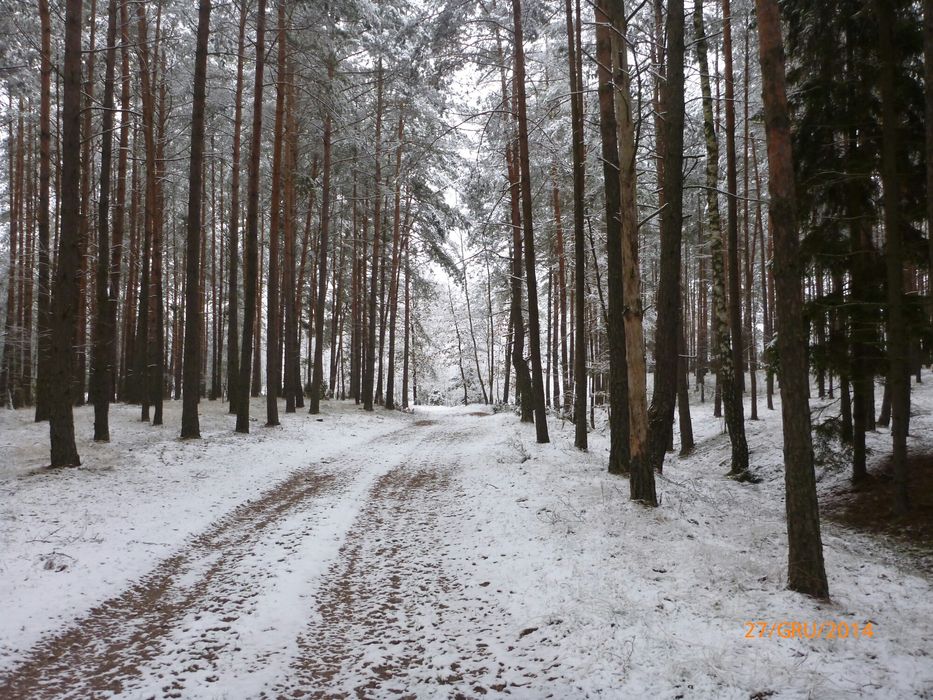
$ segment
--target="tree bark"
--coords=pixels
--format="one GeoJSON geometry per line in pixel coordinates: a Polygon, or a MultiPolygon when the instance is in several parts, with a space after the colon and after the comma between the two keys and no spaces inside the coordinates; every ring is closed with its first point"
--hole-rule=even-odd
{"type": "Polygon", "coordinates": [[[240,433],[249,434],[249,415],[251,366],[257,305],[256,298],[258,259],[259,173],[262,121],[262,106],[265,42],[266,0],[258,0],[257,18],[256,57],[250,159],[248,170],[248,187],[244,271],[244,318],[239,367],[239,382],[237,388],[237,417],[235,430],[240,433]]]}
{"type": "Polygon", "coordinates": [[[521,422],[534,422],[534,412],[530,372],[524,354],[524,344],[525,332],[522,310],[522,293],[523,267],[522,262],[520,184],[516,158],[516,148],[514,126],[517,119],[514,95],[510,101],[507,87],[505,63],[497,29],[497,48],[500,64],[501,93],[503,105],[510,105],[506,128],[508,136],[505,149],[505,156],[509,186],[509,207],[511,238],[510,311],[509,321],[511,330],[509,355],[515,372],[515,396],[521,407],[521,422]]]}
{"type": "MultiPolygon", "coordinates": [[[[332,108],[325,108],[323,142],[323,171],[320,236],[318,250],[318,283],[314,326],[315,330],[314,361],[311,389],[309,400],[309,414],[318,414],[320,410],[320,401],[323,383],[323,355],[324,319],[327,285],[327,262],[329,239],[331,196],[332,158],[332,108]]],[[[333,87],[336,56],[331,50],[327,60],[327,66],[329,85],[333,87]]],[[[332,337],[332,343],[337,341],[332,337]]]]}
{"type": "Polygon", "coordinates": [[[828,586],[824,568],[813,462],[806,343],[803,318],[799,247],[795,206],[795,186],[780,18],[777,0],[756,0],[759,34],[759,44],[769,168],[770,211],[773,231],[777,334],[782,405],[784,455],[785,464],[786,516],[789,544],[788,585],[792,590],[818,597],[828,597],[828,586]]]}
{"type": "Polygon", "coordinates": [[[722,242],[721,221],[718,200],[718,141],[715,133],[705,30],[703,22],[703,0],[695,0],[694,22],[700,71],[707,156],[706,175],[706,191],[709,222],[708,235],[712,272],[712,299],[714,324],[713,339],[718,368],[718,385],[721,389],[727,428],[729,432],[731,447],[731,475],[744,480],[748,477],[749,457],[744,425],[743,404],[735,373],[733,346],[729,341],[730,319],[726,301],[725,258],[722,242]]]}
{"type": "Polygon", "coordinates": [[[538,308],[533,221],[533,206],[530,173],[525,77],[525,65],[521,8],[521,0],[512,0],[514,35],[514,69],[515,97],[518,109],[519,166],[521,177],[521,192],[526,282],[528,297],[528,328],[532,370],[531,385],[535,418],[537,443],[549,443],[541,362],[539,312],[538,308]]]}
{"type": "Polygon", "coordinates": [[[94,404],[94,440],[108,442],[110,438],[109,431],[109,408],[112,392],[112,361],[115,342],[115,327],[112,322],[115,315],[111,313],[110,266],[110,184],[113,132],[117,21],[117,0],[110,0],[108,10],[108,21],[103,109],[98,214],[98,258],[96,272],[96,314],[94,330],[92,374],[92,396],[94,404]]]}
{"type": "Polygon", "coordinates": [[[199,5],[195,60],[191,125],[191,135],[186,242],[186,278],[183,381],[183,401],[181,439],[200,438],[198,410],[201,358],[201,342],[202,310],[198,301],[198,279],[201,267],[200,253],[202,233],[202,187],[205,123],[206,81],[209,28],[211,7],[211,0],[200,0],[199,5]]]}
{"type": "MultiPolygon", "coordinates": [[[[609,352],[610,446],[608,472],[615,474],[628,474],[630,469],[629,390],[623,310],[625,302],[622,269],[622,241],[621,222],[622,212],[618,133],[614,100],[615,92],[613,48],[612,40],[614,9],[609,0],[600,0],[595,7],[597,73],[599,85],[599,105],[605,204],[608,310],[607,329],[609,352]]],[[[647,501],[652,501],[649,493],[647,501]]]]}
{"type": "Polygon", "coordinates": [[[245,30],[247,15],[247,4],[244,0],[241,6],[238,34],[237,65],[237,73],[235,95],[233,143],[231,174],[230,216],[228,238],[229,260],[227,296],[228,312],[227,345],[227,391],[230,413],[236,413],[238,404],[237,391],[239,384],[239,365],[238,336],[239,332],[238,301],[239,238],[238,233],[240,210],[239,198],[240,192],[240,165],[243,87],[243,74],[245,43],[245,30]]]}
{"type": "Polygon", "coordinates": [[[278,394],[281,383],[281,370],[279,346],[279,333],[281,325],[279,314],[279,249],[282,203],[282,167],[284,127],[286,54],[287,38],[285,25],[286,19],[285,0],[278,0],[278,42],[275,115],[274,119],[269,228],[269,262],[267,283],[266,389],[267,427],[279,426],[278,407],[278,394]]]}
{"type": "Polygon", "coordinates": [[[35,421],[40,422],[49,419],[49,384],[48,379],[51,369],[49,365],[50,303],[50,228],[49,224],[51,159],[51,21],[48,0],[38,0],[41,31],[40,103],[39,203],[37,212],[38,242],[37,336],[38,340],[35,421]]]}
{"type": "Polygon", "coordinates": [[[671,436],[676,392],[680,315],[680,291],[681,258],[683,135],[684,127],[684,0],[670,0],[666,22],[667,45],[666,74],[662,92],[662,103],[665,115],[661,139],[663,143],[664,160],[663,175],[665,204],[661,214],[660,276],[657,299],[657,324],[655,340],[655,361],[654,388],[649,414],[648,446],[646,452],[646,460],[651,469],[660,471],[663,467],[664,455],[671,436]]]}
{"type": "MultiPolygon", "coordinates": [[[[579,0],[576,4],[576,28],[571,15],[570,0],[566,0],[567,26],[567,51],[570,64],[570,85],[571,99],[570,106],[571,132],[573,136],[573,210],[574,310],[577,318],[583,318],[585,301],[584,290],[584,278],[586,274],[586,243],[584,239],[584,199],[586,195],[585,169],[586,165],[583,104],[583,87],[581,83],[582,60],[580,41],[581,24],[579,0]]],[[[586,330],[581,322],[574,325],[573,352],[573,380],[574,394],[573,398],[574,432],[573,444],[579,450],[587,450],[586,411],[586,330]]]]}
{"type": "Polygon", "coordinates": [[[890,391],[891,432],[893,447],[894,495],[895,512],[905,514],[910,508],[906,442],[910,407],[910,392],[908,358],[909,348],[906,316],[904,306],[904,251],[903,232],[901,228],[899,177],[897,170],[898,148],[898,97],[896,91],[898,68],[897,48],[894,42],[894,30],[895,18],[892,3],[887,0],[874,0],[875,13],[879,35],[880,78],[882,110],[882,167],[883,211],[886,240],[885,252],[887,287],[886,337],[888,369],[886,386],[890,391]]]}
{"type": "Polygon", "coordinates": [[[75,361],[73,350],[77,329],[78,274],[79,270],[80,164],[81,131],[80,118],[81,84],[81,32],[82,0],[70,0],[65,8],[65,49],[62,73],[63,77],[61,163],[61,222],[51,317],[52,336],[49,357],[49,388],[58,387],[57,391],[49,391],[51,467],[75,467],[80,465],[80,459],[76,448],[72,407],[73,380],[75,361]]]}
{"type": "Polygon", "coordinates": [[[744,391],[743,342],[742,333],[741,292],[739,258],[736,138],[731,12],[730,0],[722,0],[723,22],[723,42],[725,85],[725,127],[727,162],[727,225],[728,297],[733,363],[735,374],[735,389],[740,402],[744,391]]]}
{"type": "Polygon", "coordinates": [[[385,398],[385,408],[391,410],[395,408],[395,352],[396,330],[398,299],[398,274],[400,262],[401,246],[401,165],[403,149],[404,123],[404,105],[400,105],[397,137],[398,141],[396,153],[393,232],[393,243],[390,287],[388,303],[389,307],[389,336],[388,359],[385,398]]]}
{"type": "Polygon", "coordinates": [[[366,345],[367,349],[362,380],[362,389],[364,410],[372,411],[374,399],[375,349],[376,329],[376,305],[378,293],[377,289],[381,232],[381,202],[382,198],[381,187],[381,139],[383,100],[383,77],[382,60],[380,56],[377,71],[377,91],[375,129],[375,152],[373,234],[371,276],[368,305],[368,327],[366,345]]]}
{"type": "Polygon", "coordinates": [[[653,472],[644,464],[648,429],[647,400],[647,374],[644,343],[643,314],[640,274],[636,185],[636,131],[632,101],[631,77],[627,60],[626,32],[624,3],[617,2],[613,18],[612,52],[616,85],[615,98],[615,112],[618,131],[619,153],[619,176],[621,215],[622,315],[624,333],[628,396],[628,437],[631,490],[633,498],[650,504],[655,490],[653,472]]]}
{"type": "Polygon", "coordinates": [[[92,219],[92,206],[91,193],[94,159],[92,155],[93,136],[92,119],[95,87],[94,72],[96,53],[96,0],[91,0],[89,11],[90,34],[83,96],[85,100],[82,116],[81,197],[81,218],[79,226],[80,265],[78,309],[78,323],[75,350],[77,354],[74,379],[75,387],[73,398],[77,407],[85,404],[85,393],[87,377],[87,337],[89,288],[88,281],[91,277],[89,267],[90,230],[92,219]]]}

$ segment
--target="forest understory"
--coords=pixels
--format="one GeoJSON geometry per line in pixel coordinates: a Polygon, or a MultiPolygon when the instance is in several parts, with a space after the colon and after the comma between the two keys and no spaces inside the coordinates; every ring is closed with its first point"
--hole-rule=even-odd
{"type": "MultiPolygon", "coordinates": [[[[872,523],[839,523],[831,505],[852,495],[846,465],[817,461],[818,488],[825,512],[822,535],[833,598],[823,602],[787,590],[780,405],[746,424],[756,484],[727,479],[729,442],[710,404],[694,404],[695,451],[685,458],[670,453],[658,481],[660,508],[651,510],[628,499],[628,479],[605,473],[609,431],[600,419],[587,454],[573,448],[573,424],[554,421],[551,444],[536,444],[533,427],[482,406],[418,407],[411,413],[365,413],[351,402],[326,401],[319,416],[285,415],[281,426],[234,435],[222,402],[201,402],[203,441],[180,441],[173,429],[140,423],[133,407],[114,407],[115,440],[107,446],[81,438],[84,466],[65,471],[45,468],[44,430],[25,410],[0,412],[0,537],[5,553],[0,581],[0,697],[480,697],[499,693],[517,697],[928,697],[933,684],[932,585],[930,549],[876,531],[872,523]],[[872,622],[872,638],[824,639],[747,638],[747,621],[872,622]]],[[[914,387],[914,420],[927,422],[933,409],[933,384],[914,387]]],[[[872,471],[883,469],[887,430],[870,434],[872,471]]],[[[927,431],[910,438],[911,453],[930,454],[933,440],[927,431]]],[[[91,407],[75,410],[79,435],[90,436],[91,407]]],[[[174,400],[164,407],[170,425],[182,404],[174,400]]]]}

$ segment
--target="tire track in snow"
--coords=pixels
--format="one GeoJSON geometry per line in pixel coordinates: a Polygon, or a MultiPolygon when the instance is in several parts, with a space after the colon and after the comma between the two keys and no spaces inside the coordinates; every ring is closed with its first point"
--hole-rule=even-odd
{"type": "Polygon", "coordinates": [[[468,561],[450,554],[455,538],[470,537],[464,526],[468,506],[456,475],[461,468],[455,445],[472,440],[475,428],[452,431],[443,424],[431,432],[424,451],[379,478],[318,592],[316,620],[298,640],[299,654],[293,662],[291,677],[271,687],[262,697],[292,698],[447,697],[480,697],[492,692],[514,692],[536,680],[554,680],[556,664],[543,658],[521,639],[532,629],[519,633],[508,613],[499,606],[484,582],[470,581],[468,561]]]}
{"type": "MultiPolygon", "coordinates": [[[[131,690],[149,665],[163,669],[162,697],[181,697],[186,689],[184,673],[197,674],[210,683],[222,680],[211,673],[223,656],[242,651],[236,645],[236,623],[261,594],[263,582],[255,564],[245,572],[241,564],[264,538],[275,537],[287,552],[294,552],[316,524],[316,518],[306,518],[300,527],[284,533],[276,531],[292,516],[323,498],[351,488],[354,479],[372,463],[380,445],[399,444],[408,434],[419,435],[418,428],[406,427],[355,447],[329,461],[339,468],[326,471],[317,463],[300,469],[254,500],[243,503],[202,533],[193,537],[182,550],[162,561],[154,570],[120,594],[105,601],[61,632],[37,643],[22,662],[0,677],[0,697],[28,698],[97,696],[131,690]],[[202,625],[187,649],[179,649],[169,638],[188,634],[192,623],[206,617],[213,626],[202,625]],[[167,655],[183,650],[183,659],[165,659],[167,655]]],[[[275,577],[274,568],[265,575],[275,577]]]]}

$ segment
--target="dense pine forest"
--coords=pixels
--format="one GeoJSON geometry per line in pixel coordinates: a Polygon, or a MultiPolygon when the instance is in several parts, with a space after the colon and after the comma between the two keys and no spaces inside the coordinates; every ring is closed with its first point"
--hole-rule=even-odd
{"type": "MultiPolygon", "coordinates": [[[[589,554],[610,579],[640,567],[639,596],[673,569],[643,558],[697,525],[700,540],[766,552],[768,565],[733,562],[720,594],[763,586],[767,621],[844,619],[879,625],[860,612],[854,549],[867,547],[879,577],[927,597],[933,539],[933,396],[924,389],[933,355],[933,0],[593,0],[0,0],[0,405],[0,468],[9,520],[29,524],[49,493],[93,494],[104,511],[172,498],[154,478],[206,479],[217,492],[190,483],[182,539],[124,569],[126,583],[87,594],[112,612],[61,603],[74,625],[0,640],[0,697],[56,697],[80,675],[86,693],[151,691],[158,696],[283,696],[301,688],[315,696],[481,696],[493,691],[541,698],[553,679],[558,697],[654,695],[638,672],[569,663],[565,646],[528,681],[466,655],[459,628],[442,631],[363,681],[327,665],[347,655],[346,642],[395,633],[361,622],[423,595],[436,602],[459,594],[464,562],[447,579],[429,566],[433,549],[484,541],[477,531],[451,529],[443,502],[476,503],[466,521],[569,536],[586,524],[612,538],[638,532],[639,553],[610,553],[611,541],[589,534],[589,554]],[[292,665],[296,680],[239,685],[218,669],[201,685],[123,684],[156,655],[132,636],[126,662],[75,650],[96,643],[119,648],[114,634],[168,603],[198,609],[200,587],[166,598],[172,572],[224,552],[216,567],[267,551],[257,543],[279,514],[313,507],[342,467],[364,479],[343,493],[379,535],[344,529],[316,603],[325,632],[299,635],[292,665]],[[418,677],[410,670],[431,653],[458,659],[418,677]],[[366,563],[384,584],[347,588],[366,563]],[[533,527],[514,515],[528,501],[540,504],[533,527]],[[360,608],[370,586],[389,608],[360,608]],[[420,588],[398,589],[398,578],[428,579],[420,588]],[[398,452],[399,466],[372,470],[398,452]],[[145,461],[158,452],[158,476],[145,461]]],[[[760,686],[719,670],[696,677],[664,667],[664,696],[763,697],[791,690],[820,694],[822,679],[776,675],[760,686]]],[[[892,650],[879,693],[903,697],[931,693],[929,616],[900,608],[891,628],[913,619],[913,651],[892,650]]],[[[60,513],[3,534],[7,542],[58,542],[37,567],[61,573],[78,565],[48,529],[79,517],[83,497],[60,513]]],[[[543,604],[518,635],[561,635],[559,614],[543,604]]],[[[274,536],[289,552],[321,546],[309,526],[274,536]]],[[[126,511],[106,528],[168,531],[126,511]]],[[[515,612],[501,589],[483,604],[499,622],[515,612]]],[[[831,682],[858,676],[821,648],[831,682]]],[[[4,601],[26,601],[33,574],[23,574],[4,601]]],[[[536,571],[525,551],[504,549],[515,563],[516,571],[536,571]]],[[[763,614],[740,608],[732,635],[763,614]]],[[[573,627],[574,650],[602,638],[573,627]]],[[[707,557],[677,543],[683,561],[707,557]]]]}

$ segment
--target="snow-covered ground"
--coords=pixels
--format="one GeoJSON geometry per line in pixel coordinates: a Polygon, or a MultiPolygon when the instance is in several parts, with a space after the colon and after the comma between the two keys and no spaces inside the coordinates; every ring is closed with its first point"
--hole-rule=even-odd
{"type": "MultiPolygon", "coordinates": [[[[166,403],[166,427],[139,424],[136,407],[113,407],[111,445],[81,441],[82,469],[46,472],[47,427],[34,425],[25,411],[0,414],[0,697],[291,697],[310,696],[523,697],[933,697],[933,583],[911,558],[887,542],[824,521],[824,542],[832,602],[818,602],[785,590],[786,551],[779,409],[747,424],[757,485],[725,479],[728,441],[709,403],[692,407],[697,448],[688,458],[670,455],[658,484],[662,505],[653,511],[629,502],[627,479],[606,475],[607,436],[595,431],[588,454],[573,449],[573,425],[552,418],[550,445],[536,445],[533,428],[510,413],[489,414],[483,407],[419,408],[412,414],[363,412],[350,403],[326,402],[320,423],[300,410],[274,429],[262,427],[263,405],[258,399],[251,410],[260,418],[249,437],[236,435],[220,403],[202,402],[202,441],[178,441],[179,403],[166,403]],[[873,623],[872,638],[822,639],[745,638],[749,621],[873,623]]],[[[912,441],[928,445],[933,390],[916,386],[912,441]]],[[[821,472],[822,491],[841,485],[844,471],[821,472]]],[[[77,410],[79,435],[90,436],[92,411],[77,410]]],[[[883,431],[871,437],[880,455],[888,438],[883,431]]]]}

